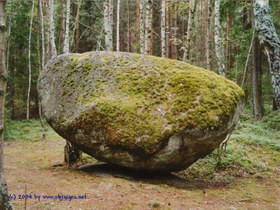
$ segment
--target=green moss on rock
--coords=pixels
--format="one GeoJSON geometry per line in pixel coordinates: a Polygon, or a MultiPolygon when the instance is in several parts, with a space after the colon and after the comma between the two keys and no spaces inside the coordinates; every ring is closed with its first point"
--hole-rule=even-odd
{"type": "Polygon", "coordinates": [[[80,128],[89,123],[91,130],[97,130],[96,119],[104,119],[98,123],[98,128],[109,134],[107,141],[109,145],[124,147],[130,149],[138,148],[150,154],[158,150],[162,143],[174,133],[179,133],[186,129],[199,129],[206,133],[218,129],[228,122],[233,115],[237,106],[244,94],[243,90],[233,82],[210,71],[174,60],[134,54],[116,54],[104,52],[93,56],[89,54],[81,55],[74,54],[71,58],[70,69],[63,79],[64,92],[78,92],[73,99],[79,107],[83,105],[90,110],[94,103],[94,117],[90,114],[82,114],[74,124],[80,128]],[[78,84],[78,88],[72,88],[78,84]]]}

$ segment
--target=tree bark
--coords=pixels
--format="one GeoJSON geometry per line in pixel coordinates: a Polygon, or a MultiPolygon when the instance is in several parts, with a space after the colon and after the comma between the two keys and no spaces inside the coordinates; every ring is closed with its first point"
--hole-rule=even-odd
{"type": "Polygon", "coordinates": [[[70,52],[69,43],[69,37],[70,29],[69,31],[70,25],[70,10],[71,2],[70,0],[66,0],[66,7],[65,24],[65,34],[63,42],[63,53],[67,54],[68,53],[70,52]]]}
{"type": "Polygon", "coordinates": [[[183,60],[184,61],[186,62],[190,57],[190,48],[192,32],[193,28],[194,16],[196,9],[197,4],[197,0],[190,0],[189,5],[188,25],[187,28],[186,43],[183,49],[184,49],[183,60]]]}
{"type": "Polygon", "coordinates": [[[162,57],[166,57],[166,0],[162,0],[161,5],[161,55],[162,57]]]}
{"type": "Polygon", "coordinates": [[[120,51],[120,0],[117,0],[117,22],[116,37],[116,51],[120,51]]]}
{"type": "Polygon", "coordinates": [[[272,78],[272,85],[274,93],[274,98],[277,109],[280,109],[280,41],[277,35],[272,19],[270,15],[269,0],[255,0],[254,8],[255,22],[255,28],[259,38],[260,42],[264,47],[265,52],[268,58],[269,67],[272,78]]]}
{"type": "Polygon", "coordinates": [[[206,36],[206,57],[207,69],[211,69],[211,65],[210,48],[211,45],[210,40],[210,33],[211,17],[211,0],[207,0],[207,19],[206,36]]]}
{"type": "Polygon", "coordinates": [[[45,52],[46,54],[45,47],[45,33],[44,18],[43,7],[42,0],[39,0],[39,4],[40,16],[40,21],[41,37],[41,47],[42,51],[41,56],[42,57],[41,64],[41,68],[43,71],[43,69],[45,65],[46,57],[45,52]]]}
{"type": "Polygon", "coordinates": [[[128,10],[127,19],[127,41],[128,39],[127,44],[127,52],[131,52],[132,44],[131,39],[132,41],[131,34],[131,23],[130,12],[131,14],[130,5],[130,0],[127,0],[127,12],[128,10]]]}
{"type": "Polygon", "coordinates": [[[4,179],[3,174],[3,162],[4,130],[4,115],[5,97],[7,77],[6,72],[6,62],[5,58],[6,48],[6,14],[5,12],[6,0],[2,0],[1,2],[0,0],[0,209],[7,210],[8,210],[12,209],[9,202],[8,198],[8,194],[7,185],[4,179]]]}
{"type": "Polygon", "coordinates": [[[105,49],[108,51],[113,51],[113,0],[104,0],[104,22],[105,40],[105,49]]]}
{"type": "Polygon", "coordinates": [[[259,42],[257,38],[254,38],[253,45],[253,50],[252,48],[253,56],[253,64],[252,81],[253,101],[253,113],[256,119],[259,120],[263,117],[264,112],[262,96],[262,92],[261,73],[261,51],[259,42]]]}
{"type": "Polygon", "coordinates": [[[152,32],[152,25],[153,13],[152,8],[153,0],[147,0],[146,5],[146,9],[145,26],[145,47],[144,54],[151,54],[151,50],[152,32]]]}
{"type": "Polygon", "coordinates": [[[143,54],[144,54],[145,50],[145,9],[144,4],[145,6],[145,0],[140,0],[140,7],[139,5],[140,11],[140,53],[143,54]]]}
{"type": "Polygon", "coordinates": [[[49,34],[50,38],[50,57],[53,58],[57,56],[57,51],[55,41],[55,34],[54,17],[54,3],[53,1],[55,0],[49,0],[49,28],[50,36],[49,34]]]}
{"type": "Polygon", "coordinates": [[[225,59],[223,42],[222,37],[222,28],[220,20],[220,8],[221,0],[215,0],[215,4],[214,19],[214,31],[215,49],[217,59],[218,69],[220,75],[226,76],[225,65],[225,59]]]}
{"type": "Polygon", "coordinates": [[[31,50],[32,34],[33,22],[34,4],[34,0],[32,0],[32,5],[30,21],[29,33],[28,46],[28,89],[27,94],[26,109],[27,107],[26,114],[26,119],[29,120],[30,116],[30,97],[32,81],[32,73],[31,56],[31,50]]]}

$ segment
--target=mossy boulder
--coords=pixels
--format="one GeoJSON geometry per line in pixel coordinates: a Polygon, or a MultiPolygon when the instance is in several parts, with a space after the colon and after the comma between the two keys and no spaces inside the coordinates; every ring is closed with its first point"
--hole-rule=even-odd
{"type": "Polygon", "coordinates": [[[102,161],[142,170],[159,170],[168,171],[184,169],[199,159],[212,152],[226,137],[234,127],[242,104],[243,92],[241,88],[233,82],[215,73],[180,61],[130,53],[110,52],[91,52],[83,54],[71,54],[59,56],[48,63],[45,70],[40,74],[38,88],[44,115],[49,123],[57,133],[84,152],[102,161]]]}

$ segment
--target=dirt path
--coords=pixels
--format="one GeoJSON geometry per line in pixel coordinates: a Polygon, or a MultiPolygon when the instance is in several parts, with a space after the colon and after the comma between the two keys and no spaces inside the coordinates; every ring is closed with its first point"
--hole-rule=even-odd
{"type": "Polygon", "coordinates": [[[15,209],[24,209],[26,204],[27,209],[49,209],[53,210],[74,209],[149,209],[157,208],[160,209],[275,209],[279,210],[280,202],[280,167],[278,174],[270,175],[265,177],[237,178],[229,184],[207,181],[209,182],[200,182],[186,179],[176,175],[166,175],[150,176],[143,174],[138,174],[108,165],[100,164],[85,167],[81,170],[69,169],[60,166],[54,167],[63,163],[63,151],[64,141],[56,139],[51,139],[35,142],[14,141],[6,143],[5,154],[5,174],[8,184],[9,192],[17,198],[11,202],[15,209]],[[82,196],[86,194],[86,199],[74,199],[70,201],[61,199],[43,199],[43,195],[55,196],[62,195],[82,196]],[[26,201],[18,199],[19,195],[25,194],[25,187],[27,194],[31,194],[32,198],[26,201]],[[41,196],[39,200],[34,198],[34,194],[41,196]]]}

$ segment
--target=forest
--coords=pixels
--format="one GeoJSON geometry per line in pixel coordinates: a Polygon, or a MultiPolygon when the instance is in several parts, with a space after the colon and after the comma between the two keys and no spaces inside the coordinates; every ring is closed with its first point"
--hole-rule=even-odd
{"type": "Polygon", "coordinates": [[[280,201],[280,0],[29,0],[0,0],[0,194],[0,209],[206,209],[279,209],[280,201]]]}

